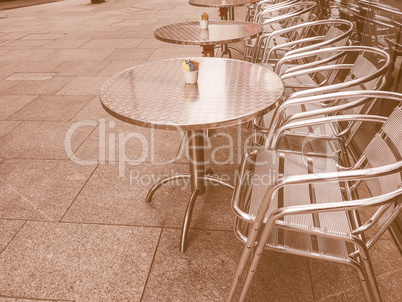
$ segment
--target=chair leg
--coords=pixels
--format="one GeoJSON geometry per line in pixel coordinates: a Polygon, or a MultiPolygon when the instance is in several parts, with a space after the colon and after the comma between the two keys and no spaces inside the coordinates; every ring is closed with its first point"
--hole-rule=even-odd
{"type": "Polygon", "coordinates": [[[375,275],[368,252],[367,248],[364,246],[359,246],[360,256],[360,260],[366,276],[366,283],[372,296],[372,300],[376,302],[380,302],[382,301],[375,275]]]}
{"type": "Polygon", "coordinates": [[[363,293],[364,293],[365,301],[373,302],[373,295],[367,282],[367,275],[364,270],[363,267],[356,267],[358,274],[359,279],[363,293]]]}
{"type": "Polygon", "coordinates": [[[401,64],[400,64],[396,80],[394,84],[394,91],[399,92],[401,92],[400,85],[401,78],[402,74],[402,62],[401,60],[401,64]]]}

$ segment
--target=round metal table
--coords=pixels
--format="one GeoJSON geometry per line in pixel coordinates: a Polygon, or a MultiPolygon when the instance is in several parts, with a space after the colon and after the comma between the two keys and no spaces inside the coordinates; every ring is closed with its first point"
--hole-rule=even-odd
{"type": "Polygon", "coordinates": [[[185,84],[182,62],[186,59],[180,58],[150,62],[127,69],[109,79],[102,87],[100,91],[100,99],[105,110],[113,116],[126,122],[141,126],[169,130],[181,130],[187,132],[190,170],[190,174],[177,175],[163,179],[152,187],[148,193],[146,201],[150,201],[154,192],[162,185],[173,180],[191,178],[192,193],[188,203],[183,225],[180,248],[181,252],[185,252],[187,235],[194,203],[197,197],[205,192],[205,180],[213,181],[232,188],[232,186],[217,178],[205,175],[203,138],[204,130],[236,125],[253,119],[264,114],[273,109],[284,91],[283,83],[277,75],[265,66],[237,60],[218,58],[202,58],[191,58],[200,61],[198,83],[194,85],[185,84]]]}
{"type": "Polygon", "coordinates": [[[250,22],[236,21],[209,21],[209,25],[208,29],[201,29],[198,21],[192,21],[188,22],[184,22],[176,23],[160,27],[153,32],[156,39],[169,43],[191,45],[201,45],[203,49],[202,53],[207,56],[214,56],[214,45],[224,45],[222,55],[227,54],[231,56],[227,46],[227,44],[251,39],[256,37],[263,31],[263,27],[259,24],[250,22]]]}
{"type": "Polygon", "coordinates": [[[252,4],[257,2],[261,0],[189,0],[189,4],[194,6],[209,7],[216,7],[220,9],[220,16],[222,20],[234,20],[234,7],[238,6],[242,6],[252,4]]]}

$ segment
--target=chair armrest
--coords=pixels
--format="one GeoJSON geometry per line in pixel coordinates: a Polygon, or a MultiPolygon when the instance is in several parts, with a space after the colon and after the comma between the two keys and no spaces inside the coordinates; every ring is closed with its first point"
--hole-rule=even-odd
{"type": "Polygon", "coordinates": [[[311,174],[301,175],[297,175],[279,178],[277,182],[273,187],[275,191],[287,185],[306,184],[322,183],[330,181],[334,182],[345,181],[364,180],[388,175],[394,173],[402,171],[402,161],[390,164],[379,167],[368,168],[362,169],[333,172],[327,172],[311,174]]]}
{"type": "Polygon", "coordinates": [[[391,200],[396,198],[402,194],[402,188],[399,188],[394,191],[377,196],[373,197],[356,200],[344,201],[336,201],[328,203],[314,204],[284,207],[278,209],[274,211],[268,219],[267,225],[269,221],[273,222],[279,219],[284,216],[291,215],[295,215],[325,212],[348,211],[355,210],[361,208],[371,207],[375,207],[383,205],[387,203],[391,200]]]}
{"type": "Polygon", "coordinates": [[[384,123],[387,119],[386,117],[370,115],[337,115],[335,116],[331,116],[306,120],[296,121],[287,123],[276,130],[274,134],[272,135],[272,139],[269,143],[269,148],[275,150],[280,136],[286,131],[289,130],[302,127],[314,126],[332,123],[356,121],[360,121],[380,123],[384,123]]]}

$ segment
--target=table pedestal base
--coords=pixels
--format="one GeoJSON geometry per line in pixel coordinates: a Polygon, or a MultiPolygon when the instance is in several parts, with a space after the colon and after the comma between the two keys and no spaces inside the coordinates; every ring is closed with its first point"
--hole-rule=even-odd
{"type": "Polygon", "coordinates": [[[197,196],[205,193],[205,180],[220,184],[232,189],[235,189],[232,185],[216,177],[205,175],[204,158],[203,131],[188,131],[188,144],[189,154],[190,174],[181,174],[165,178],[154,184],[154,185],[149,191],[146,197],[146,202],[150,202],[153,195],[159,187],[171,181],[189,178],[191,179],[191,185],[192,193],[188,202],[184,218],[181,235],[180,248],[180,252],[183,253],[186,251],[187,245],[186,245],[188,233],[191,221],[192,213],[197,196]]]}
{"type": "Polygon", "coordinates": [[[203,56],[210,57],[214,57],[214,46],[212,45],[203,45],[202,48],[203,48],[202,52],[203,56]]]}
{"type": "Polygon", "coordinates": [[[219,15],[221,18],[221,20],[234,20],[234,6],[231,6],[227,7],[220,7],[219,10],[219,15]]]}
{"type": "Polygon", "coordinates": [[[230,49],[232,49],[238,52],[243,56],[244,56],[244,52],[240,49],[237,47],[225,44],[221,45],[222,52],[221,53],[221,57],[225,56],[223,55],[228,55],[229,58],[233,58],[232,57],[230,49]]]}

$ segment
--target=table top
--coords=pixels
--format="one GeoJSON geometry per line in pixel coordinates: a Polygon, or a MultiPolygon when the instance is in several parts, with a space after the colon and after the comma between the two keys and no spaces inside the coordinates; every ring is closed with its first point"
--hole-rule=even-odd
{"type": "Polygon", "coordinates": [[[202,130],[235,125],[240,122],[246,122],[266,113],[274,108],[278,99],[282,96],[284,89],[283,84],[279,77],[266,66],[238,60],[219,58],[199,57],[201,58],[190,58],[199,61],[198,83],[193,85],[185,83],[182,63],[186,58],[178,58],[151,62],[133,67],[123,71],[109,79],[102,87],[100,93],[100,99],[105,110],[117,118],[129,123],[146,127],[154,127],[158,129],[180,130],[202,130]]]}
{"type": "Polygon", "coordinates": [[[154,35],[158,40],[170,43],[192,45],[208,45],[227,44],[250,39],[255,37],[264,30],[260,24],[250,22],[236,21],[225,21],[209,21],[208,29],[201,29],[199,21],[181,22],[163,26],[155,30],[154,35]]]}
{"type": "Polygon", "coordinates": [[[189,0],[189,4],[194,6],[211,7],[221,7],[240,6],[247,5],[258,2],[260,0],[189,0]]]}

